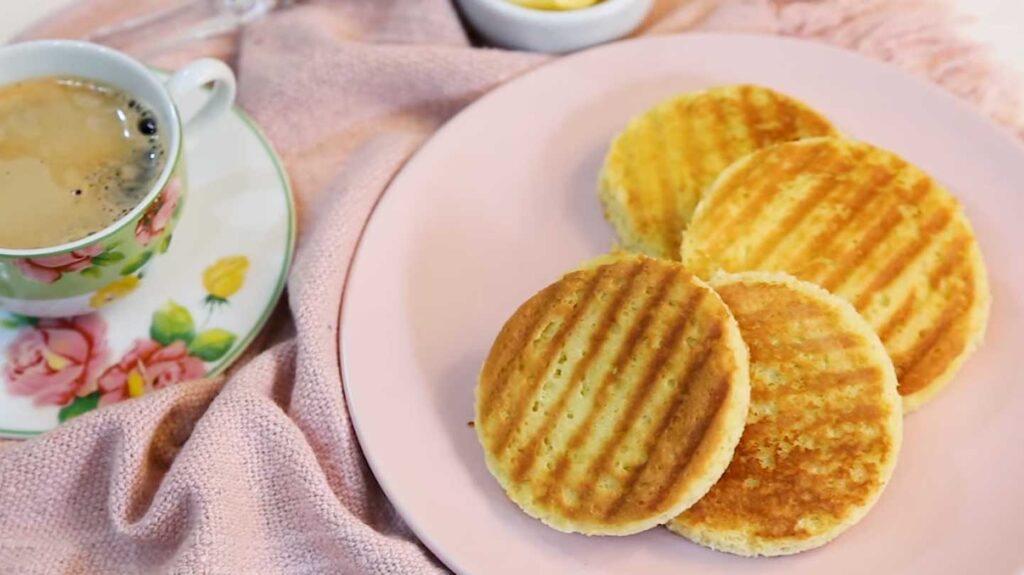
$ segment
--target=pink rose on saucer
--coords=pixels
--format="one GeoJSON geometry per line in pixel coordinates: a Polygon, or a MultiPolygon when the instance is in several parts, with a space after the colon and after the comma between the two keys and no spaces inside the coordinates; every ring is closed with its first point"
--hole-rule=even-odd
{"type": "Polygon", "coordinates": [[[184,381],[203,377],[206,371],[203,361],[195,357],[188,355],[185,343],[181,341],[175,341],[165,348],[157,342],[147,339],[138,339],[117,364],[108,368],[98,379],[100,395],[99,406],[112,404],[129,398],[141,396],[148,392],[184,381]]]}
{"type": "Polygon", "coordinates": [[[98,315],[88,315],[71,318],[51,319],[40,319],[36,325],[25,328],[7,348],[7,359],[3,374],[13,395],[33,396],[36,405],[66,405],[77,395],[85,395],[93,391],[95,378],[107,359],[106,325],[98,315]]]}
{"type": "Polygon", "coordinates": [[[64,273],[76,272],[91,266],[93,258],[103,252],[104,247],[98,244],[94,244],[81,249],[48,257],[19,259],[14,262],[20,271],[27,277],[40,282],[50,284],[60,279],[64,273]]]}
{"type": "Polygon", "coordinates": [[[165,188],[139,221],[136,227],[135,234],[136,240],[140,245],[147,246],[157,237],[162,234],[171,220],[177,207],[180,196],[180,180],[176,177],[165,188]]]}

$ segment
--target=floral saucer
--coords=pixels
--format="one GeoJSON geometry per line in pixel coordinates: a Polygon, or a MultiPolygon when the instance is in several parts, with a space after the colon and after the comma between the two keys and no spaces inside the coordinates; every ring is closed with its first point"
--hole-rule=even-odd
{"type": "MultiPolygon", "coordinates": [[[[95,296],[98,312],[84,316],[50,319],[17,316],[0,311],[0,437],[21,438],[42,433],[77,415],[191,379],[224,371],[260,331],[281,295],[291,261],[295,235],[295,211],[287,176],[265,137],[244,113],[237,110],[189,141],[186,149],[190,188],[181,219],[166,253],[142,272],[130,274],[95,296]]],[[[124,265],[94,254],[85,254],[88,266],[124,265]]]]}

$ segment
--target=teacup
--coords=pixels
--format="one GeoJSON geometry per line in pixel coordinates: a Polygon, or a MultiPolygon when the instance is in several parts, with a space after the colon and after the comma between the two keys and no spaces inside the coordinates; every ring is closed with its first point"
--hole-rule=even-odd
{"type": "Polygon", "coordinates": [[[161,128],[167,158],[160,173],[140,202],[112,224],[83,238],[60,245],[29,249],[7,249],[0,245],[0,309],[21,315],[37,317],[58,317],[88,313],[134,290],[148,265],[167,250],[184,205],[187,186],[183,146],[183,130],[193,134],[229,111],[235,98],[235,79],[229,67],[214,58],[197,60],[180,69],[164,82],[141,63],[117,51],[98,45],[77,41],[45,40],[0,47],[0,86],[47,76],[69,76],[102,83],[123,91],[146,105],[161,128]],[[182,118],[177,105],[186,94],[203,89],[208,83],[213,85],[204,105],[188,118],[182,118]]]}

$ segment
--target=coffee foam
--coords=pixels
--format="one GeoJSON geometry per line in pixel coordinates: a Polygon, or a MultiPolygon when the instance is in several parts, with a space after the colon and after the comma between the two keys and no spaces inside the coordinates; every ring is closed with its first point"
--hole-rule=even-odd
{"type": "Polygon", "coordinates": [[[158,178],[167,160],[163,139],[154,115],[142,104],[128,95],[109,86],[71,78],[44,78],[0,87],[0,247],[25,248],[52,246],[76,240],[105,228],[126,214],[142,200],[158,178]]]}

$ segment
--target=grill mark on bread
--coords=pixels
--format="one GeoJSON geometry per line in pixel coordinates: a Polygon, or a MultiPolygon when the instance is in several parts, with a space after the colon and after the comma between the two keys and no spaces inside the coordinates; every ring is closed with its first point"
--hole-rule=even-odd
{"type": "Polygon", "coordinates": [[[773,102],[774,116],[781,118],[780,129],[773,134],[773,141],[787,141],[792,138],[784,138],[797,132],[796,117],[796,111],[775,92],[768,92],[768,96],[773,102]]]}
{"type": "Polygon", "coordinates": [[[768,101],[769,112],[767,117],[771,119],[766,131],[769,142],[777,143],[786,142],[784,135],[788,133],[786,129],[788,111],[788,107],[784,106],[779,96],[773,92],[769,91],[764,93],[768,101]]]}
{"type": "MultiPolygon", "coordinates": [[[[886,171],[876,168],[870,181],[863,185],[853,199],[847,204],[849,209],[840,217],[838,223],[830,227],[826,226],[820,232],[804,245],[799,252],[788,258],[790,261],[801,262],[811,258],[811,252],[822,254],[829,253],[833,244],[853,222],[863,217],[869,217],[870,212],[867,208],[877,201],[885,202],[889,197],[887,193],[895,183],[903,172],[899,171],[886,171]]],[[[805,279],[813,281],[807,274],[797,274],[805,279]]]]}
{"type": "MultiPolygon", "coordinates": [[[[890,414],[891,410],[888,406],[874,405],[855,405],[844,409],[837,408],[834,419],[823,419],[817,420],[800,428],[802,433],[813,436],[819,435],[829,429],[834,429],[837,421],[848,424],[867,424],[874,428],[882,426],[881,420],[890,414]]],[[[873,439],[858,438],[868,444],[869,452],[880,454],[886,454],[892,451],[893,447],[888,437],[883,436],[873,439]]],[[[846,446],[833,448],[838,452],[846,454],[851,454],[846,446]]],[[[881,397],[881,390],[872,390],[870,397],[875,398],[881,397]]]]}
{"type": "Polygon", "coordinates": [[[598,414],[607,404],[611,386],[623,364],[633,353],[640,341],[642,335],[646,333],[654,318],[654,313],[667,295],[674,279],[680,279],[678,273],[666,272],[658,282],[655,292],[645,300],[635,322],[631,326],[612,363],[612,367],[607,370],[595,392],[594,407],[590,410],[582,423],[574,431],[562,452],[558,456],[554,469],[548,477],[539,500],[545,503],[550,502],[553,486],[564,478],[568,470],[569,453],[579,448],[589,432],[598,414]]]}
{"type": "Polygon", "coordinates": [[[806,395],[808,392],[821,393],[827,390],[835,390],[857,385],[868,385],[881,381],[884,376],[881,370],[876,367],[867,367],[841,371],[820,371],[808,368],[806,380],[798,386],[786,386],[782,389],[773,388],[767,397],[777,403],[784,398],[806,395]]]}
{"type": "MultiPolygon", "coordinates": [[[[928,331],[919,339],[914,347],[894,358],[894,362],[901,387],[901,393],[905,395],[920,390],[929,383],[928,379],[921,379],[914,377],[924,358],[934,349],[938,349],[938,344],[944,339],[954,339],[953,349],[959,351],[966,334],[963,330],[950,330],[949,328],[966,313],[970,311],[974,298],[974,283],[969,281],[967,285],[967,291],[963,297],[950,299],[937,321],[931,323],[928,331]]],[[[943,368],[952,359],[944,356],[941,362],[943,368]]]]}
{"type": "Polygon", "coordinates": [[[697,186],[701,176],[699,164],[694,162],[694,158],[699,159],[704,154],[702,138],[697,136],[697,127],[693,121],[693,109],[696,104],[696,100],[686,100],[682,106],[673,106],[672,109],[683,126],[682,158],[684,164],[688,169],[690,180],[689,184],[691,189],[697,186]]]}
{"type": "MultiPolygon", "coordinates": [[[[732,159],[740,155],[735,146],[731,146],[729,139],[724,136],[728,128],[729,121],[726,116],[724,102],[720,99],[708,100],[706,105],[709,107],[709,113],[713,120],[713,126],[717,128],[711,132],[709,140],[713,143],[712,146],[716,153],[717,157],[724,158],[726,163],[731,163],[732,159]]],[[[698,191],[698,202],[705,190],[703,188],[698,191]]],[[[709,174],[710,178],[715,174],[709,174]]],[[[701,181],[707,181],[708,177],[701,181]]]]}
{"type": "MultiPolygon", "coordinates": [[[[510,380],[510,374],[516,365],[515,359],[530,341],[534,339],[536,331],[549,316],[546,311],[552,302],[560,298],[565,292],[566,282],[560,282],[547,288],[528,302],[525,306],[530,306],[532,318],[528,325],[521,329],[516,331],[511,345],[504,346],[500,351],[502,358],[498,363],[500,367],[497,375],[485,379],[494,381],[495,385],[481,386],[480,409],[481,414],[491,413],[495,409],[495,404],[503,394],[510,380]]],[[[501,339],[503,334],[498,334],[501,339]]]]}
{"type": "MultiPolygon", "coordinates": [[[[625,142],[620,146],[613,145],[612,153],[621,153],[620,169],[625,196],[623,200],[627,208],[625,211],[626,217],[633,220],[633,226],[638,230],[645,230],[648,224],[649,212],[641,209],[639,196],[637,190],[642,187],[639,179],[637,162],[631,158],[635,153],[636,143],[632,142],[636,140],[631,131],[628,130],[617,138],[625,142]]],[[[634,119],[634,123],[640,121],[634,119]]],[[[605,210],[610,209],[606,205],[605,210]]],[[[606,169],[605,174],[609,175],[606,169]]]]}
{"type": "Polygon", "coordinates": [[[727,377],[723,377],[717,381],[709,396],[710,400],[709,405],[716,406],[707,417],[702,418],[699,424],[691,428],[685,439],[686,450],[676,458],[670,471],[666,476],[669,480],[661,482],[661,486],[656,494],[648,503],[648,508],[651,508],[651,502],[662,502],[673,490],[695,454],[713,421],[717,419],[727,397],[729,386],[727,377]]]}
{"type": "Polygon", "coordinates": [[[840,256],[839,260],[820,285],[827,290],[834,293],[848,281],[850,275],[857,269],[858,265],[868,257],[873,250],[883,243],[888,236],[902,220],[902,215],[897,204],[890,204],[888,209],[878,221],[860,240],[855,249],[848,250],[840,256]]]}
{"type": "Polygon", "coordinates": [[[763,147],[762,133],[759,128],[760,119],[758,111],[752,100],[753,94],[753,86],[746,85],[741,87],[738,101],[739,107],[744,118],[745,124],[748,128],[747,132],[751,140],[752,149],[758,149],[763,147]]]}
{"type": "Polygon", "coordinates": [[[817,354],[832,351],[844,351],[862,346],[863,341],[847,333],[831,333],[826,335],[804,340],[799,343],[794,343],[787,346],[794,351],[794,357],[799,354],[817,354]]]}
{"type": "MultiPolygon", "coordinates": [[[[752,178],[762,173],[768,169],[775,169],[781,162],[777,161],[765,162],[745,161],[737,167],[729,179],[729,183],[742,181],[748,178],[752,178]]],[[[724,207],[728,206],[730,202],[726,201],[719,201],[720,197],[726,194],[726,190],[724,188],[720,193],[716,195],[705,209],[708,217],[714,221],[722,221],[724,214],[720,213],[724,207]]]]}
{"type": "MultiPolygon", "coordinates": [[[[628,403],[623,414],[616,423],[611,434],[600,448],[598,458],[592,462],[585,474],[589,479],[577,488],[584,494],[584,499],[588,499],[594,488],[597,480],[606,472],[608,466],[633,428],[639,413],[657,379],[681,339],[684,332],[694,318],[694,311],[699,308],[705,294],[702,290],[689,294],[681,312],[677,316],[668,331],[668,335],[641,370],[642,375],[631,391],[628,403]]],[[[689,382],[683,381],[679,385],[683,385],[689,382]]]]}
{"type": "Polygon", "coordinates": [[[905,272],[910,266],[933,241],[933,236],[942,232],[952,219],[949,210],[942,210],[934,215],[926,224],[915,241],[905,247],[883,267],[882,271],[878,273],[854,301],[854,306],[858,311],[862,311],[872,296],[883,291],[894,280],[905,272]]]}
{"type": "MultiPolygon", "coordinates": [[[[768,160],[778,160],[777,164],[771,161],[764,162],[747,160],[748,163],[764,164],[759,168],[767,174],[760,179],[758,190],[751,192],[752,198],[743,205],[739,213],[728,221],[721,217],[715,219],[716,226],[705,240],[706,249],[711,253],[717,252],[719,247],[732,245],[740,231],[737,222],[747,222],[761,211],[781,189],[784,177],[804,170],[827,152],[817,148],[800,146],[787,158],[772,158],[768,160]],[[720,237],[723,232],[725,237],[720,237]]],[[[730,197],[743,187],[743,181],[730,175],[727,184],[716,192],[715,199],[718,205],[725,205],[734,200],[730,197]]]]}
{"type": "Polygon", "coordinates": [[[917,297],[916,292],[911,291],[907,296],[891,315],[887,318],[881,328],[877,330],[880,339],[886,344],[892,336],[898,333],[899,328],[903,327],[907,320],[913,315],[916,310],[917,297]]]}
{"type": "Polygon", "coordinates": [[[828,174],[848,161],[840,154],[833,153],[830,157],[824,159],[824,165],[815,169],[817,173],[822,175],[819,181],[796,205],[782,220],[778,222],[767,236],[758,242],[758,246],[748,261],[752,267],[756,267],[772,255],[782,240],[794,233],[815,208],[820,207],[825,199],[833,192],[840,191],[828,174]]]}
{"type": "MultiPolygon", "coordinates": [[[[681,127],[682,117],[674,105],[664,105],[657,108],[656,114],[659,119],[659,134],[666,158],[665,174],[668,179],[670,192],[672,196],[671,209],[676,220],[682,222],[693,209],[691,202],[692,176],[685,171],[687,143],[683,135],[685,128],[681,127]]],[[[669,244],[663,248],[669,253],[678,253],[679,235],[673,229],[663,238],[669,244]]]]}
{"type": "Polygon", "coordinates": [[[538,391],[546,382],[545,375],[549,372],[557,354],[561,351],[566,340],[596,298],[592,297],[608,270],[603,269],[593,276],[587,284],[577,302],[550,342],[546,346],[546,351],[541,361],[528,377],[524,378],[525,390],[517,395],[513,405],[516,410],[500,429],[495,445],[497,454],[502,454],[508,446],[516,430],[522,423],[530,408],[530,398],[535,397],[538,391]]]}
{"type": "MultiPolygon", "coordinates": [[[[860,262],[867,260],[874,250],[884,243],[887,238],[903,219],[898,204],[894,204],[863,237],[856,250],[849,250],[841,256],[839,263],[821,284],[825,289],[834,293],[847,281],[860,262]]],[[[931,182],[926,178],[922,178],[913,186],[909,203],[914,206],[931,189],[931,182]]]]}
{"type": "Polygon", "coordinates": [[[955,274],[959,274],[961,265],[967,263],[968,240],[970,239],[966,233],[960,233],[947,244],[942,251],[945,254],[939,265],[934,268],[929,275],[929,286],[933,289],[938,289],[942,280],[955,274]]]}
{"type": "MultiPolygon", "coordinates": [[[[664,127],[661,121],[654,122],[653,131],[657,138],[657,144],[650,152],[650,163],[653,169],[653,179],[657,182],[658,192],[662,209],[660,215],[663,237],[669,240],[674,236],[674,230],[679,229],[680,214],[678,212],[678,204],[676,196],[681,192],[671,185],[669,173],[671,166],[670,160],[667,156],[666,151],[664,127]]],[[[672,245],[666,246],[667,250],[672,252],[672,245]]],[[[657,116],[652,120],[658,120],[657,116]]]]}
{"type": "MultiPolygon", "coordinates": [[[[771,354],[767,357],[781,358],[786,357],[796,357],[801,354],[816,354],[834,351],[844,351],[865,345],[863,341],[849,334],[843,333],[829,333],[821,336],[802,338],[799,343],[788,342],[783,346],[785,334],[772,330],[773,335],[779,342],[779,346],[767,346],[755,352],[761,354],[771,354]],[[787,354],[788,350],[793,350],[793,354],[787,354]]],[[[754,332],[761,324],[765,329],[769,329],[767,324],[751,322],[749,331],[754,332]]],[[[808,331],[813,331],[825,328],[825,326],[807,326],[808,331]]],[[[792,321],[799,321],[799,318],[793,318],[792,321]]]]}
{"type": "MultiPolygon", "coordinates": [[[[703,131],[709,152],[691,159],[689,163],[698,167],[699,174],[697,179],[698,185],[693,190],[695,197],[693,207],[698,203],[706,188],[713,179],[721,170],[717,165],[712,165],[709,170],[705,161],[725,158],[728,164],[729,150],[721,135],[725,129],[726,122],[723,113],[722,103],[719,99],[697,101],[705,107],[705,111],[713,120],[711,128],[703,131]]],[[[677,228],[675,252],[679,253],[679,242],[681,238],[681,233],[688,223],[688,219],[677,228]]],[[[705,114],[697,114],[698,117],[705,114]]]]}
{"type": "MultiPolygon", "coordinates": [[[[681,159],[680,168],[686,179],[684,186],[688,193],[697,193],[699,199],[699,190],[702,180],[700,165],[694,163],[694,158],[700,158],[701,139],[696,136],[696,129],[689,112],[693,105],[695,100],[687,100],[685,107],[675,106],[671,107],[678,115],[679,121],[683,126],[683,138],[680,150],[681,159]]],[[[672,244],[669,248],[669,253],[676,255],[679,251],[680,233],[670,230],[672,244]]]]}
{"type": "MultiPolygon", "coordinates": [[[[683,403],[687,399],[690,385],[699,380],[712,356],[724,330],[720,324],[716,324],[710,329],[706,338],[702,343],[702,347],[698,357],[688,363],[678,385],[680,389],[673,398],[670,406],[659,415],[659,421],[653,433],[645,437],[643,452],[648,454],[647,459],[635,470],[631,472],[618,496],[605,511],[604,516],[610,518],[616,516],[633,493],[636,485],[651,462],[657,457],[659,448],[669,437],[676,439],[668,431],[683,403]]],[[[655,509],[664,501],[664,497],[656,501],[648,501],[648,509],[655,509]]],[[[693,450],[690,450],[685,459],[688,464],[692,459],[693,450]]],[[[673,479],[668,485],[674,485],[677,479],[673,479]]],[[[717,413],[719,405],[713,411],[717,413]]],[[[704,417],[702,422],[709,418],[704,417]]]]}
{"type": "Polygon", "coordinates": [[[568,383],[545,418],[538,430],[534,432],[523,449],[521,457],[511,476],[517,481],[522,481],[537,462],[537,451],[539,442],[551,432],[562,417],[572,395],[578,388],[591,364],[604,348],[610,334],[610,328],[624,305],[632,295],[638,277],[645,267],[642,263],[633,264],[625,275],[625,286],[618,289],[611,303],[603,310],[596,329],[591,333],[586,347],[589,351],[574,366],[568,383]]]}

